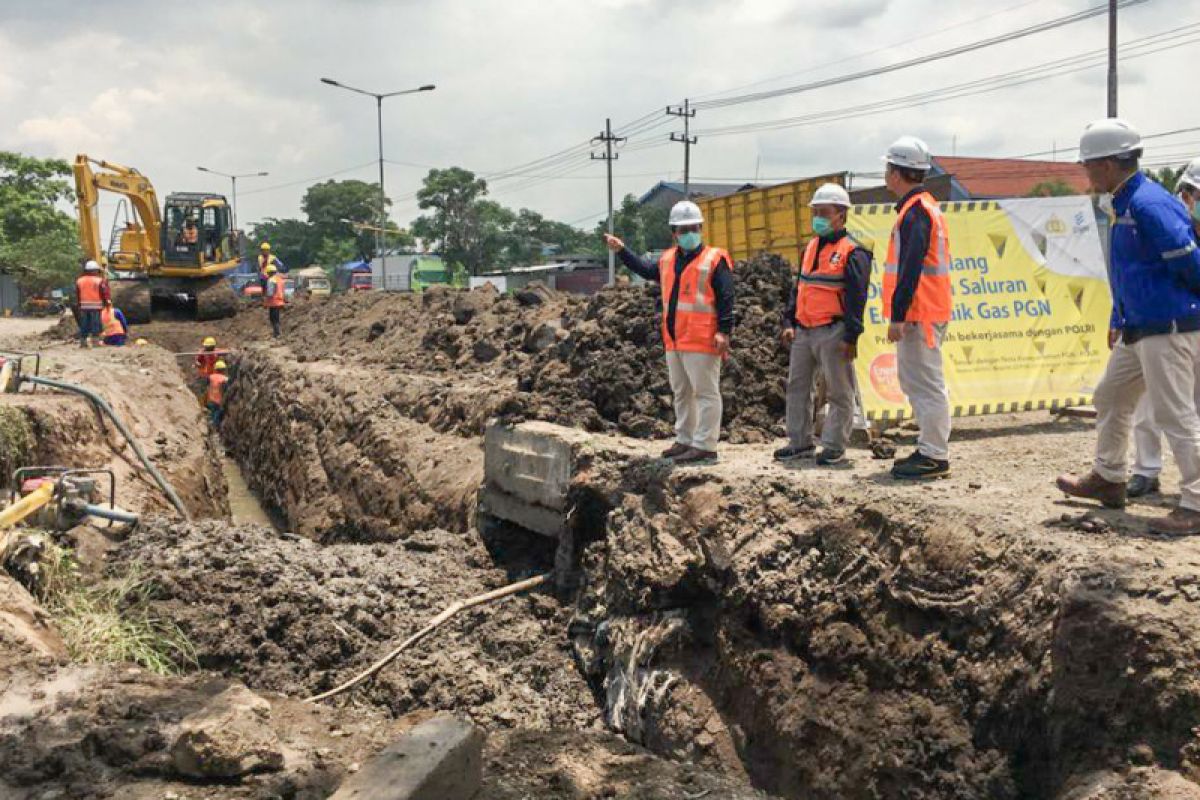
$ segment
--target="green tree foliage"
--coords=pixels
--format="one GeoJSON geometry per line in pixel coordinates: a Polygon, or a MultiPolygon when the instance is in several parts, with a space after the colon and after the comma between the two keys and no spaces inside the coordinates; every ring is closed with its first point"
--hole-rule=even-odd
{"type": "Polygon", "coordinates": [[[470,274],[508,267],[534,264],[543,260],[543,248],[550,247],[561,253],[599,252],[599,243],[586,232],[563,223],[547,219],[537,212],[527,209],[514,212],[488,198],[487,182],[470,171],[459,167],[431,170],[418,193],[419,207],[429,213],[416,219],[412,226],[412,233],[430,244],[449,263],[463,265],[470,274]]]}
{"type": "MultiPolygon", "coordinates": [[[[633,251],[637,253],[664,249],[672,245],[672,239],[668,223],[668,211],[657,207],[640,205],[634,195],[626,195],[618,208],[614,210],[614,233],[633,251]]],[[[601,220],[596,226],[596,240],[607,230],[607,220],[601,220]]]]}
{"type": "Polygon", "coordinates": [[[38,292],[54,287],[69,285],[78,269],[82,254],[78,241],[76,219],[61,207],[75,198],[72,186],[65,178],[71,174],[70,165],[63,160],[34,158],[11,152],[0,151],[0,267],[12,273],[25,290],[38,292]]]}
{"type": "Polygon", "coordinates": [[[1163,167],[1156,171],[1149,169],[1144,170],[1145,175],[1149,178],[1159,183],[1168,191],[1172,193],[1176,193],[1178,186],[1178,182],[1184,171],[1184,167],[1177,168],[1163,167]]]}
{"type": "Polygon", "coordinates": [[[1038,183],[1033,187],[1027,195],[1027,197],[1047,197],[1068,196],[1077,194],[1077,191],[1067,183],[1059,178],[1038,183]]]}
{"type": "MultiPolygon", "coordinates": [[[[305,194],[301,204],[307,220],[267,218],[254,226],[252,238],[255,247],[266,241],[270,242],[274,252],[289,268],[318,263],[328,267],[357,257],[370,258],[378,255],[376,232],[361,225],[377,227],[379,216],[379,184],[355,180],[339,181],[330,180],[311,186],[305,194]],[[339,261],[327,262],[321,259],[339,257],[339,261]]],[[[393,249],[413,244],[413,238],[389,220],[385,245],[393,249]]]]}

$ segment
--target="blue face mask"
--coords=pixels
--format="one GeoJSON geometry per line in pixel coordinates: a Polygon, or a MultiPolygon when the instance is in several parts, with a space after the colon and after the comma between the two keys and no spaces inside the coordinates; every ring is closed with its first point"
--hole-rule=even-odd
{"type": "Polygon", "coordinates": [[[677,241],[680,247],[686,252],[694,251],[700,247],[702,241],[700,232],[685,232],[677,235],[677,241]]]}
{"type": "Polygon", "coordinates": [[[812,228],[815,234],[821,237],[825,237],[829,235],[833,232],[833,225],[827,218],[819,216],[814,216],[812,222],[812,228]]]}

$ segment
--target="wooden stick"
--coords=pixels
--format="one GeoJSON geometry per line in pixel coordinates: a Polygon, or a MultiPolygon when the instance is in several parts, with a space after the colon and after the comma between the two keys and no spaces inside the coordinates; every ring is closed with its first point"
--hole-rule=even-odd
{"type": "Polygon", "coordinates": [[[542,585],[551,579],[553,573],[546,573],[486,593],[453,603],[434,618],[423,628],[405,640],[398,646],[357,676],[335,688],[320,694],[307,698],[304,702],[313,703],[333,697],[351,689],[375,674],[398,657],[404,651],[421,640],[465,609],[497,600],[542,585]]]}

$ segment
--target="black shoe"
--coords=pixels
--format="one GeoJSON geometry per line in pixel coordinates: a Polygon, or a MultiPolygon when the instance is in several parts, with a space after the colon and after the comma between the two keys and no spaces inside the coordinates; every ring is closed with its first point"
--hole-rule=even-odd
{"type": "Polygon", "coordinates": [[[791,445],[775,450],[773,456],[776,461],[785,462],[789,462],[802,459],[812,458],[816,453],[816,447],[797,447],[791,445]]]}
{"type": "Polygon", "coordinates": [[[896,466],[909,463],[919,459],[924,458],[918,450],[914,450],[911,454],[902,458],[896,458],[894,461],[894,466],[896,466]]]}
{"type": "Polygon", "coordinates": [[[902,462],[897,462],[892,469],[892,476],[899,480],[922,480],[946,477],[950,474],[949,460],[936,460],[918,453],[902,462]]]}
{"type": "Polygon", "coordinates": [[[1127,497],[1134,498],[1152,494],[1158,494],[1160,490],[1160,483],[1158,477],[1151,477],[1135,474],[1128,480],[1126,495],[1127,497]]]}
{"type": "Polygon", "coordinates": [[[844,450],[834,450],[827,448],[823,448],[816,457],[816,464],[820,466],[834,466],[843,464],[847,461],[844,450]]]}

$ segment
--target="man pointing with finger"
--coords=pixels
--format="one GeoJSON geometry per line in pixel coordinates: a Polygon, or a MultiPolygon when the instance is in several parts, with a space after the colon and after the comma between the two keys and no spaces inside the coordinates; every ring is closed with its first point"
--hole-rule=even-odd
{"type": "Polygon", "coordinates": [[[726,251],[702,244],[703,215],[696,204],[686,200],[675,204],[668,217],[675,245],[664,251],[656,265],[631,252],[618,237],[605,234],[606,245],[618,255],[625,266],[645,279],[659,282],[661,288],[662,336],[666,352],[669,380],[674,399],[676,442],[662,454],[680,464],[716,460],[722,413],[720,378],[722,360],[728,355],[734,320],[734,285],[732,260],[726,251]]]}

